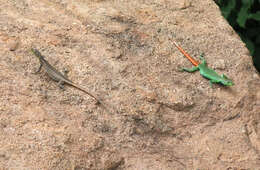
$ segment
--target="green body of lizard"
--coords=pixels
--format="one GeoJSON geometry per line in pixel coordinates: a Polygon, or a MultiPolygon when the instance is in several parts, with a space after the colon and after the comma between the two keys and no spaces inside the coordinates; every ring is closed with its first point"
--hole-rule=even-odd
{"type": "Polygon", "coordinates": [[[36,49],[31,49],[31,50],[35,56],[39,59],[40,63],[40,67],[39,68],[36,72],[36,73],[40,72],[41,68],[44,67],[48,75],[55,81],[59,82],[58,84],[61,88],[64,83],[65,83],[70,85],[82,91],[92,97],[99,103],[101,103],[100,100],[96,99],[98,98],[96,97],[87,91],[83,88],[78,85],[77,85],[67,78],[55,68],[51,65],[50,65],[48,61],[44,59],[44,56],[36,49]]]}
{"type": "Polygon", "coordinates": [[[206,78],[210,80],[210,86],[212,86],[212,83],[219,83],[225,86],[232,86],[234,83],[223,74],[221,75],[217,74],[213,69],[208,68],[205,58],[204,58],[202,53],[200,57],[200,58],[202,62],[200,64],[187,53],[175,42],[173,42],[174,44],[179,50],[182,54],[188,58],[195,67],[194,67],[190,69],[184,68],[181,70],[189,72],[194,72],[198,70],[199,70],[201,75],[206,78]]]}

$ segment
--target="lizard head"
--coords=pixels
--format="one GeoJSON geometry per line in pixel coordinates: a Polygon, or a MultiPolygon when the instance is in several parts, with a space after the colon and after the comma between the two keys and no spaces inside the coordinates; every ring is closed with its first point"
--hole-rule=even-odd
{"type": "Polygon", "coordinates": [[[40,58],[42,56],[40,52],[36,49],[35,48],[31,48],[32,53],[37,57],[40,58]]]}
{"type": "Polygon", "coordinates": [[[222,78],[221,83],[226,86],[231,86],[235,84],[231,81],[233,80],[228,79],[227,76],[226,77],[223,73],[221,76],[222,78]]]}
{"type": "Polygon", "coordinates": [[[235,84],[230,80],[225,80],[221,82],[222,84],[226,86],[231,86],[235,84]]]}

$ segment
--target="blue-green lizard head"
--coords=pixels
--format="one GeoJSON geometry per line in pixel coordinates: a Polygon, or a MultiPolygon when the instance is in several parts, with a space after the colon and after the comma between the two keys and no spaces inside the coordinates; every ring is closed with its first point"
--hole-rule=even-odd
{"type": "Polygon", "coordinates": [[[226,86],[231,86],[235,84],[230,80],[224,80],[220,82],[222,83],[222,84],[226,86]]]}
{"type": "Polygon", "coordinates": [[[228,79],[227,76],[226,77],[223,73],[221,76],[222,77],[221,84],[225,85],[226,86],[231,86],[235,84],[231,81],[233,80],[228,79]]]}

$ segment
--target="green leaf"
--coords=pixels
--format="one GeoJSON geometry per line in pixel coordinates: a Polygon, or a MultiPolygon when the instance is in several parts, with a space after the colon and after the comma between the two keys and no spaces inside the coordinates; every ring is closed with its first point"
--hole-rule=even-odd
{"type": "Polygon", "coordinates": [[[236,20],[240,27],[245,28],[245,24],[248,16],[248,12],[247,14],[248,8],[244,6],[240,9],[240,10],[238,14],[237,20],[236,20]]]}
{"type": "Polygon", "coordinates": [[[242,0],[242,4],[251,6],[254,2],[254,0],[242,0]]]}
{"type": "Polygon", "coordinates": [[[236,4],[236,0],[229,0],[227,5],[221,8],[222,13],[225,18],[229,18],[228,17],[233,9],[235,8],[236,4]]]}
{"type": "Polygon", "coordinates": [[[260,11],[257,12],[253,14],[252,13],[248,15],[248,18],[253,19],[259,21],[260,21],[260,11]]]}
{"type": "Polygon", "coordinates": [[[245,24],[249,14],[248,11],[250,8],[252,4],[253,6],[254,0],[242,0],[242,6],[238,14],[237,20],[236,20],[240,27],[245,28],[245,24]]]}

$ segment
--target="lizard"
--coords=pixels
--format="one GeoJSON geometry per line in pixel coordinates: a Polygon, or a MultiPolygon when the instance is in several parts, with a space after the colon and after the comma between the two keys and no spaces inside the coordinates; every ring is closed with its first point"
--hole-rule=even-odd
{"type": "Polygon", "coordinates": [[[64,75],[51,65],[45,58],[37,49],[33,48],[31,48],[32,53],[39,59],[40,65],[39,69],[35,72],[36,74],[40,72],[42,67],[45,69],[49,77],[55,81],[57,81],[60,88],[65,83],[78,89],[82,91],[87,94],[93,98],[98,102],[96,103],[102,104],[105,108],[105,106],[97,97],[90,93],[82,87],[76,84],[70,80],[64,75]]]}
{"type": "Polygon", "coordinates": [[[213,83],[217,83],[221,84],[225,86],[231,86],[235,84],[228,78],[224,74],[220,75],[214,70],[210,68],[208,68],[206,61],[204,57],[204,56],[203,52],[200,56],[201,63],[200,63],[193,58],[181,47],[174,41],[173,42],[173,43],[177,48],[195,67],[190,68],[192,69],[184,68],[183,67],[182,71],[191,72],[189,73],[194,72],[199,70],[200,74],[204,77],[208,79],[209,79],[211,88],[213,83]]]}

